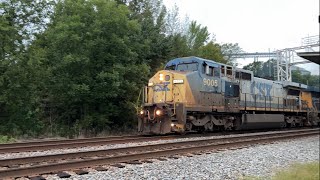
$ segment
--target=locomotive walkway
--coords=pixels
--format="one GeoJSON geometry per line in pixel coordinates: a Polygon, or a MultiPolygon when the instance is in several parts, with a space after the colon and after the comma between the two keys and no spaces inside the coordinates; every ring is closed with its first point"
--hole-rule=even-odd
{"type": "MultiPolygon", "coordinates": [[[[298,130],[274,132],[266,132],[252,135],[252,134],[246,135],[239,137],[225,137],[214,139],[195,140],[167,143],[147,145],[103,150],[60,154],[9,159],[0,160],[0,166],[4,169],[0,171],[0,178],[6,178],[19,177],[49,173],[67,170],[75,170],[79,172],[79,169],[89,167],[97,167],[98,170],[101,165],[120,163],[139,164],[144,162],[148,162],[150,158],[162,158],[164,157],[175,158],[179,155],[191,156],[189,153],[209,153],[229,149],[244,148],[251,145],[260,144],[271,143],[275,141],[283,140],[308,136],[319,135],[319,129],[304,129],[302,130],[298,130]]],[[[117,164],[117,166],[122,166],[121,164],[117,164]]]]}

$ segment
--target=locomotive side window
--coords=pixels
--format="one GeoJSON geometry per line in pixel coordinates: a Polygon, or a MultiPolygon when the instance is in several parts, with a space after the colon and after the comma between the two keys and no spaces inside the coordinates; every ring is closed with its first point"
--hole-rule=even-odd
{"type": "Polygon", "coordinates": [[[217,68],[215,67],[213,71],[214,71],[214,76],[216,77],[220,77],[220,73],[219,68],[217,68]]]}
{"type": "Polygon", "coordinates": [[[213,76],[213,70],[214,72],[213,67],[207,65],[205,68],[205,74],[209,76],[213,76]]]}
{"type": "Polygon", "coordinates": [[[241,72],[241,78],[245,80],[251,80],[251,74],[245,72],[241,72]]]}
{"type": "Polygon", "coordinates": [[[198,63],[186,63],[184,64],[178,64],[177,66],[177,70],[180,71],[198,71],[198,63]]]}
{"type": "Polygon", "coordinates": [[[227,75],[233,76],[232,75],[232,67],[227,67],[227,75]]]}
{"type": "Polygon", "coordinates": [[[202,67],[202,73],[208,75],[206,76],[211,76],[220,77],[220,71],[218,67],[213,67],[204,63],[202,67]]]}
{"type": "Polygon", "coordinates": [[[236,71],[235,74],[235,78],[246,80],[251,80],[251,74],[249,73],[244,72],[240,72],[236,71]]]}
{"type": "Polygon", "coordinates": [[[240,72],[237,71],[235,75],[235,79],[236,78],[240,79],[240,72]]]}
{"type": "Polygon", "coordinates": [[[223,77],[225,74],[225,66],[221,66],[221,73],[223,77]]]}

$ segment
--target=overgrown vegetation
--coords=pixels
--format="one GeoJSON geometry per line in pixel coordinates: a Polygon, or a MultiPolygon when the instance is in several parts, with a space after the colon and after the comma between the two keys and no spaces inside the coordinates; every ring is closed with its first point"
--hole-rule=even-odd
{"type": "Polygon", "coordinates": [[[320,167],[319,160],[318,162],[302,163],[297,163],[293,164],[287,168],[283,168],[278,170],[272,177],[260,177],[250,176],[246,176],[239,179],[250,180],[260,180],[264,179],[279,180],[319,180],[319,173],[320,167]]]}
{"type": "Polygon", "coordinates": [[[195,21],[180,18],[178,8],[168,9],[163,4],[161,0],[40,0],[36,1],[18,0],[2,0],[0,6],[0,135],[22,136],[57,135],[64,136],[93,135],[112,130],[130,130],[135,128],[135,106],[140,90],[154,72],[163,67],[166,61],[172,58],[192,55],[207,58],[226,63],[232,63],[232,59],[225,60],[223,56],[241,51],[237,44],[217,44],[212,33],[204,26],[195,21]]]}
{"type": "Polygon", "coordinates": [[[6,143],[10,143],[15,142],[15,139],[11,137],[7,136],[1,136],[0,134],[0,144],[6,143]]]}
{"type": "Polygon", "coordinates": [[[311,163],[304,163],[306,164],[300,163],[294,164],[292,165],[287,169],[282,170],[276,173],[274,177],[271,178],[274,180],[317,180],[320,178],[319,174],[319,170],[320,166],[319,162],[315,162],[311,163]]]}

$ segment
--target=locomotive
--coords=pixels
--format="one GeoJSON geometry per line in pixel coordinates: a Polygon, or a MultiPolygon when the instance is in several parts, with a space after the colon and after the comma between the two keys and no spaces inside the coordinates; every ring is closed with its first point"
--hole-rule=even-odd
{"type": "Polygon", "coordinates": [[[149,81],[147,86],[145,86],[142,95],[142,106],[138,114],[138,131],[147,134],[155,134],[184,133],[192,131],[208,131],[277,128],[301,126],[314,126],[320,124],[319,111],[319,88],[309,86],[293,82],[281,81],[275,81],[254,77],[253,72],[213,61],[197,57],[184,57],[171,60],[166,64],[164,69],[157,72],[149,81]]]}

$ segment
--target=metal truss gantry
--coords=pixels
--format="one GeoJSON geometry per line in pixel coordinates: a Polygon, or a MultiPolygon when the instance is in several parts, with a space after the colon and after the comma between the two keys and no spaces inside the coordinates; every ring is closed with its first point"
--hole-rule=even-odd
{"type": "Polygon", "coordinates": [[[258,58],[267,58],[271,59],[272,58],[276,59],[276,63],[274,69],[274,77],[279,81],[292,81],[291,70],[291,68],[293,65],[309,63],[311,62],[306,60],[294,61],[298,59],[297,52],[299,51],[310,52],[314,51],[313,47],[319,47],[319,35],[316,36],[311,36],[303,38],[302,39],[301,44],[302,45],[297,47],[278,50],[271,52],[266,52],[246,53],[232,54],[231,57],[234,58],[252,58],[255,60],[253,61],[258,61],[258,58]]]}
{"type": "Polygon", "coordinates": [[[276,51],[277,56],[276,58],[277,64],[276,62],[275,72],[274,76],[276,77],[278,81],[292,81],[291,68],[294,65],[301,64],[310,63],[310,61],[302,60],[304,61],[295,61],[296,58],[297,60],[297,54],[295,54],[299,51],[309,52],[314,51],[313,47],[319,47],[319,35],[315,36],[311,36],[303,38],[302,37],[302,42],[301,46],[296,47],[292,48],[288,48],[276,51]]]}

